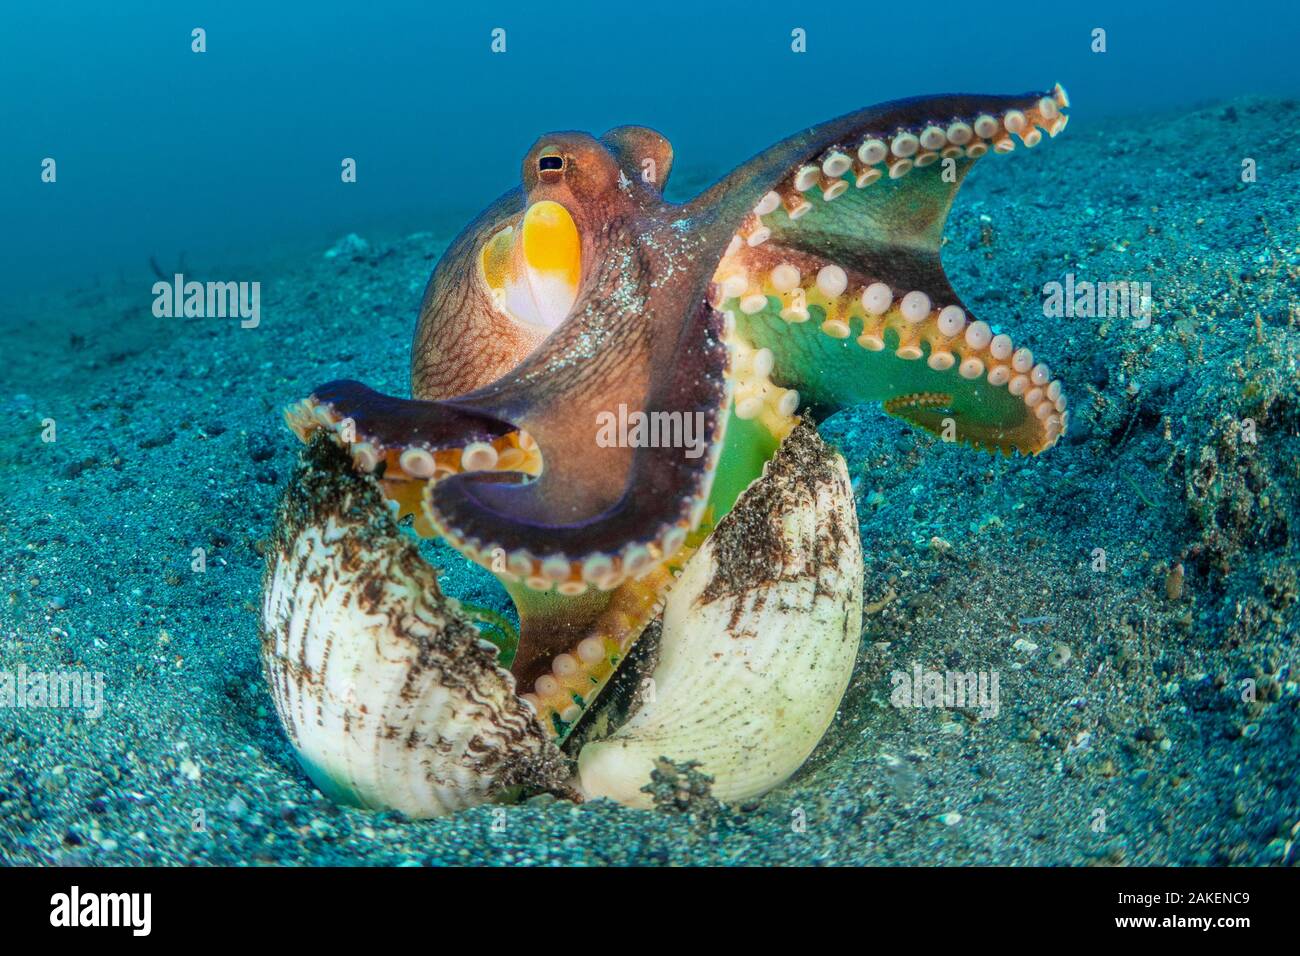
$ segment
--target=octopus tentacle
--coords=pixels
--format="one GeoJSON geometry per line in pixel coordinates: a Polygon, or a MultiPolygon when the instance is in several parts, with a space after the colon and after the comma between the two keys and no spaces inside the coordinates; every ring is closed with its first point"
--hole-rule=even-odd
{"type": "Polygon", "coordinates": [[[759,355],[769,394],[785,404],[780,412],[738,387],[736,413],[742,419],[765,417],[769,428],[782,428],[783,414],[802,403],[823,412],[859,402],[880,401],[890,413],[949,438],[992,450],[1036,453],[1056,442],[1068,423],[1065,398],[1046,365],[972,315],[949,284],[938,257],[943,224],[957,189],[974,161],[988,152],[1012,149],[1010,132],[1032,147],[1040,140],[1039,125],[1053,136],[1064,127],[1066,96],[1059,86],[1051,94],[996,98],[942,97],[910,101],[873,111],[866,126],[846,131],[814,157],[797,160],[777,187],[760,199],[730,245],[714,276],[713,303],[736,316],[738,339],[759,355]]]}
{"type": "Polygon", "coordinates": [[[514,583],[505,585],[518,604],[522,624],[519,651],[510,668],[524,699],[534,707],[543,725],[562,740],[585,710],[590,706],[648,624],[659,615],[672,574],[666,567],[655,567],[638,579],[628,580],[611,592],[592,590],[577,596],[531,590],[514,583]]]}
{"type": "Polygon", "coordinates": [[[743,270],[751,289],[737,298],[720,287],[718,307],[735,312],[738,336],[757,356],[774,398],[761,405],[738,386],[736,414],[745,419],[766,415],[774,420],[800,406],[826,411],[851,404],[882,401],[886,411],[949,438],[992,450],[1038,453],[1057,440],[1068,422],[1066,398],[1047,366],[968,311],[940,274],[906,291],[876,277],[774,245],[732,256],[727,267],[743,270]],[[911,395],[948,395],[948,402],[923,408],[902,400],[911,395]]]}
{"type": "MultiPolygon", "coordinates": [[[[902,99],[860,110],[790,137],[743,164],[692,203],[692,210],[725,209],[724,219],[744,218],[741,238],[747,240],[755,229],[774,229],[784,221],[798,221],[821,206],[881,181],[900,181],[913,170],[939,165],[938,159],[963,157],[973,161],[990,151],[1009,152],[1015,148],[1012,132],[1029,148],[1041,142],[1040,127],[1053,136],[1065,128],[1068,99],[1059,84],[1050,92],[1005,96],[950,94],[902,99]]],[[[936,242],[947,207],[933,208],[921,204],[909,210],[900,209],[889,215],[886,236],[897,238],[912,234],[930,234],[936,242]]]]}
{"type": "Polygon", "coordinates": [[[508,424],[477,413],[437,403],[402,399],[383,395],[358,382],[343,380],[320,385],[309,398],[285,409],[285,421],[305,444],[315,431],[325,431],[350,454],[359,472],[380,472],[388,482],[438,480],[466,471],[493,471],[510,473],[535,474],[541,470],[540,454],[532,437],[508,424]]]}
{"type": "MultiPolygon", "coordinates": [[[[556,589],[553,580],[531,580],[532,588],[521,583],[543,569],[532,560],[523,568],[519,551],[506,558],[503,550],[499,556],[487,553],[485,562],[505,585],[519,611],[521,626],[520,642],[510,669],[547,732],[561,739],[601,689],[646,625],[658,614],[671,574],[661,566],[639,568],[640,579],[606,583],[606,588],[577,593],[571,588],[556,589]]],[[[321,432],[349,454],[358,473],[374,473],[386,498],[397,507],[395,517],[414,516],[416,531],[427,537],[438,533],[425,517],[424,498],[435,484],[456,473],[493,470],[486,461],[466,462],[476,443],[499,452],[495,468],[499,471],[541,472],[538,448],[525,431],[508,431],[487,441],[428,450],[426,459],[412,458],[413,451],[426,452],[420,445],[393,439],[393,430],[403,414],[428,417],[427,403],[406,401],[381,395],[357,383],[343,382],[320,387],[314,395],[286,409],[286,420],[305,445],[321,432]],[[364,410],[380,416],[372,422],[364,410]],[[522,465],[513,456],[527,456],[522,465]]],[[[493,429],[481,434],[468,430],[464,435],[488,439],[493,429]]],[[[615,572],[618,564],[612,560],[608,567],[615,572]]]]}

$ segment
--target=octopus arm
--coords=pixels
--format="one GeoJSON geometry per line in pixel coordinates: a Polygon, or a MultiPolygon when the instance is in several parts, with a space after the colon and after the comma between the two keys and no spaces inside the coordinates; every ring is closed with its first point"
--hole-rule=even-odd
{"type": "MultiPolygon", "coordinates": [[[[853,404],[879,401],[886,411],[949,439],[992,450],[1038,453],[1062,435],[1068,418],[1061,386],[1032,354],[972,314],[947,281],[939,256],[943,226],[958,188],[974,162],[985,154],[1011,152],[1017,138],[1028,148],[1065,127],[1065,93],[1058,87],[1050,93],[1007,97],[940,96],[905,100],[855,113],[788,140],[740,169],[770,180],[773,163],[786,170],[755,203],[716,270],[713,287],[714,306],[735,316],[737,340],[759,354],[767,404],[798,402],[822,414],[853,404]]],[[[738,390],[736,411],[744,418],[772,416],[761,401],[738,390]]],[[[734,202],[725,188],[719,202],[734,202]]]]}
{"type": "Polygon", "coordinates": [[[703,516],[724,435],[730,394],[721,314],[700,302],[677,343],[656,366],[644,401],[625,400],[618,390],[619,375],[600,376],[616,385],[603,399],[589,395],[574,401],[566,414],[556,415],[554,403],[522,412],[519,420],[531,431],[539,429],[544,462],[540,477],[524,484],[488,474],[461,474],[428,487],[424,504],[431,524],[456,547],[490,567],[492,554],[505,555],[504,578],[574,596],[590,588],[610,590],[630,579],[637,579],[679,552],[703,516]],[[537,551],[538,541],[546,542],[546,552],[537,551]]]}

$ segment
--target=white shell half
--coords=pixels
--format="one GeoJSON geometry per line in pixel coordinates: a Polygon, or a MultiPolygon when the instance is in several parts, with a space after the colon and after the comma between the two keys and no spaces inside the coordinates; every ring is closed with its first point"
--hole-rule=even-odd
{"type": "Polygon", "coordinates": [[[611,736],[585,744],[578,761],[581,788],[588,798],[607,797],[632,807],[651,807],[651,797],[643,792],[658,758],[699,762],[701,771],[713,777],[712,794],[723,802],[744,801],[778,786],[801,766],[825,733],[846,690],[858,649],[861,624],[863,565],[852,491],[844,460],[827,448],[810,425],[801,425],[789,436],[765,471],[688,563],[667,598],[658,663],[653,673],[654,693],[611,736]]]}
{"type": "Polygon", "coordinates": [[[565,777],[565,760],[546,735],[529,706],[515,695],[514,677],[496,665],[496,651],[439,591],[434,571],[399,533],[372,479],[355,475],[334,447],[325,442],[311,449],[289,489],[264,584],[262,656],[276,710],[302,765],[321,791],[335,800],[373,809],[396,809],[412,817],[436,816],[486,802],[513,785],[559,786],[565,777]]]}

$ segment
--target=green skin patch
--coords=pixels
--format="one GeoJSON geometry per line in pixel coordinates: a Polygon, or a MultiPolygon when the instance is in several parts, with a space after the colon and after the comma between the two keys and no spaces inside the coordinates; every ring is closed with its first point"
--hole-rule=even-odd
{"type": "MultiPolygon", "coordinates": [[[[1024,402],[1004,388],[990,385],[985,375],[973,380],[961,378],[954,369],[937,371],[927,366],[928,345],[921,359],[905,360],[894,354],[899,344],[897,332],[886,330],[884,351],[871,351],[857,344],[856,337],[863,332],[863,317],[851,316],[849,338],[835,338],[819,330],[826,311],[819,305],[809,306],[810,320],[794,324],[780,318],[781,300],[769,296],[767,308],[755,314],[741,314],[734,300],[725,304],[736,316],[737,334],[755,349],[770,348],[775,358],[772,379],[779,386],[797,389],[806,406],[823,415],[861,403],[894,403],[889,413],[950,439],[984,447],[1004,441],[1030,414],[1024,402]],[[943,401],[932,404],[907,404],[908,396],[943,396],[943,401]]],[[[709,528],[729,512],[741,492],[758,476],[779,445],[778,439],[757,419],[738,419],[733,404],[727,426],[726,437],[710,497],[709,528]]]]}
{"type": "Polygon", "coordinates": [[[729,512],[742,492],[761,474],[764,465],[774,454],[780,442],[767,428],[756,420],[743,420],[735,415],[734,404],[729,413],[724,443],[710,495],[707,525],[710,530],[729,512]]]}
{"type": "Polygon", "coordinates": [[[823,415],[856,404],[900,402],[889,413],[943,436],[945,417],[953,421],[952,440],[983,447],[1003,442],[1025,422],[1030,413],[1023,400],[989,383],[986,376],[965,380],[953,369],[938,372],[927,365],[928,345],[921,359],[905,360],[894,354],[899,344],[897,332],[885,330],[885,350],[870,351],[855,342],[864,329],[862,316],[851,316],[849,338],[836,339],[819,330],[826,312],[818,305],[810,306],[808,322],[791,324],[779,317],[780,300],[769,297],[767,309],[752,315],[737,314],[737,331],[756,348],[770,348],[775,358],[772,380],[780,386],[797,389],[805,403],[823,415]],[[935,407],[911,407],[904,402],[909,395],[947,395],[947,401],[935,407]]]}
{"type": "Polygon", "coordinates": [[[504,615],[494,610],[460,600],[460,608],[479,630],[481,636],[498,648],[500,665],[507,668],[517,654],[519,639],[519,632],[504,615]]]}

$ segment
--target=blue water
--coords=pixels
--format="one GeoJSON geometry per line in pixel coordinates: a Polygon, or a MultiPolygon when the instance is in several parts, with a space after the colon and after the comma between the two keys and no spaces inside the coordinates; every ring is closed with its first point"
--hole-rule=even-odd
{"type": "Polygon", "coordinates": [[[630,122],[655,126],[675,143],[679,170],[716,174],[797,129],[865,105],[895,97],[940,91],[1017,92],[1064,83],[1073,98],[1076,129],[1110,115],[1163,111],[1247,93],[1297,94],[1300,74],[1294,52],[1300,17],[1293,3],[892,4],[856,5],[565,2],[453,7],[427,2],[344,3],[6,3],[0,36],[0,287],[13,291],[149,276],[148,259],[247,263],[281,243],[322,244],[343,232],[393,229],[450,231],[518,179],[518,162],[535,137],[551,129],[602,130],[630,122]],[[341,158],[357,159],[358,182],[340,182],[341,158]],[[193,27],[207,30],[207,53],[191,52],[193,27]],[[790,52],[793,28],[807,31],[807,53],[790,52]],[[57,183],[41,183],[41,161],[57,161],[57,183]],[[490,32],[506,29],[506,53],[492,54],[490,32]],[[1106,29],[1107,52],[1091,52],[1092,31],[1106,29]]]}

